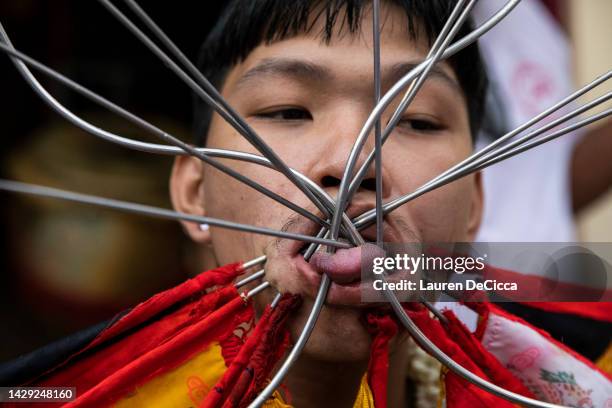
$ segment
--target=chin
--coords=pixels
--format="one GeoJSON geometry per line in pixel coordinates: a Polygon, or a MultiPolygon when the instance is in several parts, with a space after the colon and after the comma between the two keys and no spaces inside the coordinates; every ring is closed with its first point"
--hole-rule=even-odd
{"type": "MultiPolygon", "coordinates": [[[[371,338],[364,325],[362,317],[364,310],[350,307],[325,305],[322,310],[314,329],[305,347],[304,352],[309,358],[326,361],[337,362],[368,362],[370,354],[371,338]]],[[[306,299],[295,319],[291,323],[291,331],[292,341],[296,341],[301,332],[312,306],[312,300],[306,299]]]]}

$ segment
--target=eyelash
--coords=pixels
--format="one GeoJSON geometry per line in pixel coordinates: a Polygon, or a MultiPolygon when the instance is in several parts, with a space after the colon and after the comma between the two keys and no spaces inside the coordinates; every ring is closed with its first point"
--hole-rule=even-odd
{"type": "Polygon", "coordinates": [[[398,127],[405,128],[417,132],[421,132],[425,133],[434,132],[438,131],[443,130],[443,126],[433,121],[428,119],[416,118],[410,119],[403,119],[398,123],[398,127]]]}
{"type": "MultiPolygon", "coordinates": [[[[256,117],[278,121],[293,122],[309,120],[313,119],[309,111],[305,109],[297,107],[286,107],[288,108],[277,109],[272,111],[259,113],[255,115],[256,117]]],[[[404,128],[410,127],[408,129],[417,132],[427,133],[439,131],[443,129],[443,127],[432,120],[420,118],[413,118],[400,120],[397,127],[404,128]]]]}
{"type": "Polygon", "coordinates": [[[296,107],[289,107],[287,108],[277,109],[277,110],[266,112],[256,114],[255,116],[262,118],[275,120],[282,121],[289,121],[294,122],[296,121],[313,120],[311,113],[305,109],[296,107]]]}

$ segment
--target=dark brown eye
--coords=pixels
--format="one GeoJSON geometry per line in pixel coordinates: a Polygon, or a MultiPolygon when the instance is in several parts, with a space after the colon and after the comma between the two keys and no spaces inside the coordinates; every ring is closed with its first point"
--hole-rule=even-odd
{"type": "Polygon", "coordinates": [[[306,110],[298,108],[288,108],[269,112],[261,113],[256,116],[272,119],[279,120],[293,121],[306,120],[312,120],[311,114],[306,110]]]}
{"type": "Polygon", "coordinates": [[[443,128],[434,122],[429,120],[419,119],[407,119],[401,121],[400,124],[402,127],[421,132],[430,132],[440,130],[443,128]]]}

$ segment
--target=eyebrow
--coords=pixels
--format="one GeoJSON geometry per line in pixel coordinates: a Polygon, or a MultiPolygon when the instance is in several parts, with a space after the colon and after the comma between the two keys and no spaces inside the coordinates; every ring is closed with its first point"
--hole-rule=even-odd
{"type": "MultiPolygon", "coordinates": [[[[384,72],[384,76],[387,81],[394,83],[401,79],[407,73],[419,65],[420,65],[421,61],[417,62],[401,62],[393,65],[384,72]]],[[[433,65],[428,75],[428,79],[434,79],[441,80],[455,90],[462,94],[463,92],[458,82],[446,72],[438,66],[433,65]]]]}
{"type": "Polygon", "coordinates": [[[236,83],[236,87],[240,87],[253,80],[259,79],[264,76],[288,76],[299,80],[308,81],[326,81],[331,80],[333,76],[330,70],[326,67],[303,60],[293,59],[284,59],[270,58],[265,59],[242,75],[236,83]]]}
{"type": "MultiPolygon", "coordinates": [[[[244,86],[250,82],[258,80],[266,76],[283,76],[292,77],[298,80],[305,81],[332,81],[334,76],[330,69],[324,66],[300,59],[268,58],[263,60],[254,67],[250,69],[240,77],[236,83],[236,87],[240,87],[244,86]]],[[[408,61],[397,63],[387,68],[383,67],[382,77],[390,83],[394,83],[404,76],[408,72],[418,66],[421,62],[408,61]]],[[[462,93],[461,88],[456,80],[438,66],[433,66],[429,73],[428,79],[433,79],[440,80],[448,85],[454,90],[462,93]]]]}

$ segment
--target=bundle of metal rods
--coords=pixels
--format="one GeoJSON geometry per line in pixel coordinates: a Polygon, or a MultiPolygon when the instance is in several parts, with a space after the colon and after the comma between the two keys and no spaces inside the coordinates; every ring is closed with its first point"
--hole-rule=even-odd
{"type": "MultiPolygon", "coordinates": [[[[477,0],[458,0],[453,10],[424,61],[406,74],[381,97],[380,60],[380,0],[373,0],[374,92],[375,106],[357,137],[347,160],[337,197],[332,198],[312,180],[288,166],[223,98],[215,88],[134,0],[123,0],[167,51],[162,48],[108,0],[98,0],[111,13],[197,95],[205,101],[243,137],[259,151],[262,155],[226,150],[193,147],[90,90],[15,49],[4,29],[0,24],[0,49],[10,57],[20,74],[45,103],[74,125],[95,136],[127,148],[155,154],[194,156],[321,226],[315,237],[214,218],[197,216],[155,207],[0,179],[0,190],[61,199],[157,217],[186,221],[246,232],[302,241],[309,244],[304,256],[307,261],[320,246],[326,246],[328,251],[360,245],[364,243],[359,231],[376,223],[376,242],[382,245],[383,217],[403,205],[444,185],[545,143],[610,115],[611,108],[558,128],[578,116],[608,101],[612,96],[609,92],[535,129],[535,125],[612,77],[612,70],[605,73],[525,123],[445,171],[413,191],[387,202],[382,201],[382,147],[408,106],[412,101],[436,63],[453,55],[477,40],[510,13],[521,0],[510,0],[483,24],[461,39],[454,40],[477,0]],[[127,120],[167,144],[146,143],[109,132],[86,121],[66,108],[41,85],[30,69],[53,79],[127,120]],[[267,167],[280,172],[307,196],[322,214],[322,218],[223,164],[216,159],[240,160],[267,167]],[[376,170],[376,208],[351,219],[344,212],[373,162],[376,170]],[[372,130],[375,138],[375,147],[360,168],[356,169],[357,160],[372,130]],[[394,99],[403,92],[401,102],[387,123],[382,127],[381,115],[394,99]]],[[[518,404],[536,407],[552,407],[556,405],[524,397],[484,380],[467,370],[447,356],[430,341],[410,319],[393,293],[387,290],[385,295],[402,323],[419,345],[456,374],[487,391],[518,404]]],[[[323,275],[314,303],[302,331],[280,368],[251,406],[260,407],[278,387],[302,351],[315,325],[326,298],[330,284],[329,276],[323,275]]],[[[265,273],[262,269],[236,283],[238,287],[260,280],[259,284],[248,293],[251,297],[271,286],[265,279],[265,273]]],[[[244,263],[245,269],[264,264],[265,255],[244,263]]],[[[437,318],[444,319],[431,305],[424,302],[437,318]]],[[[279,293],[273,301],[272,306],[279,300],[279,293]]]]}

